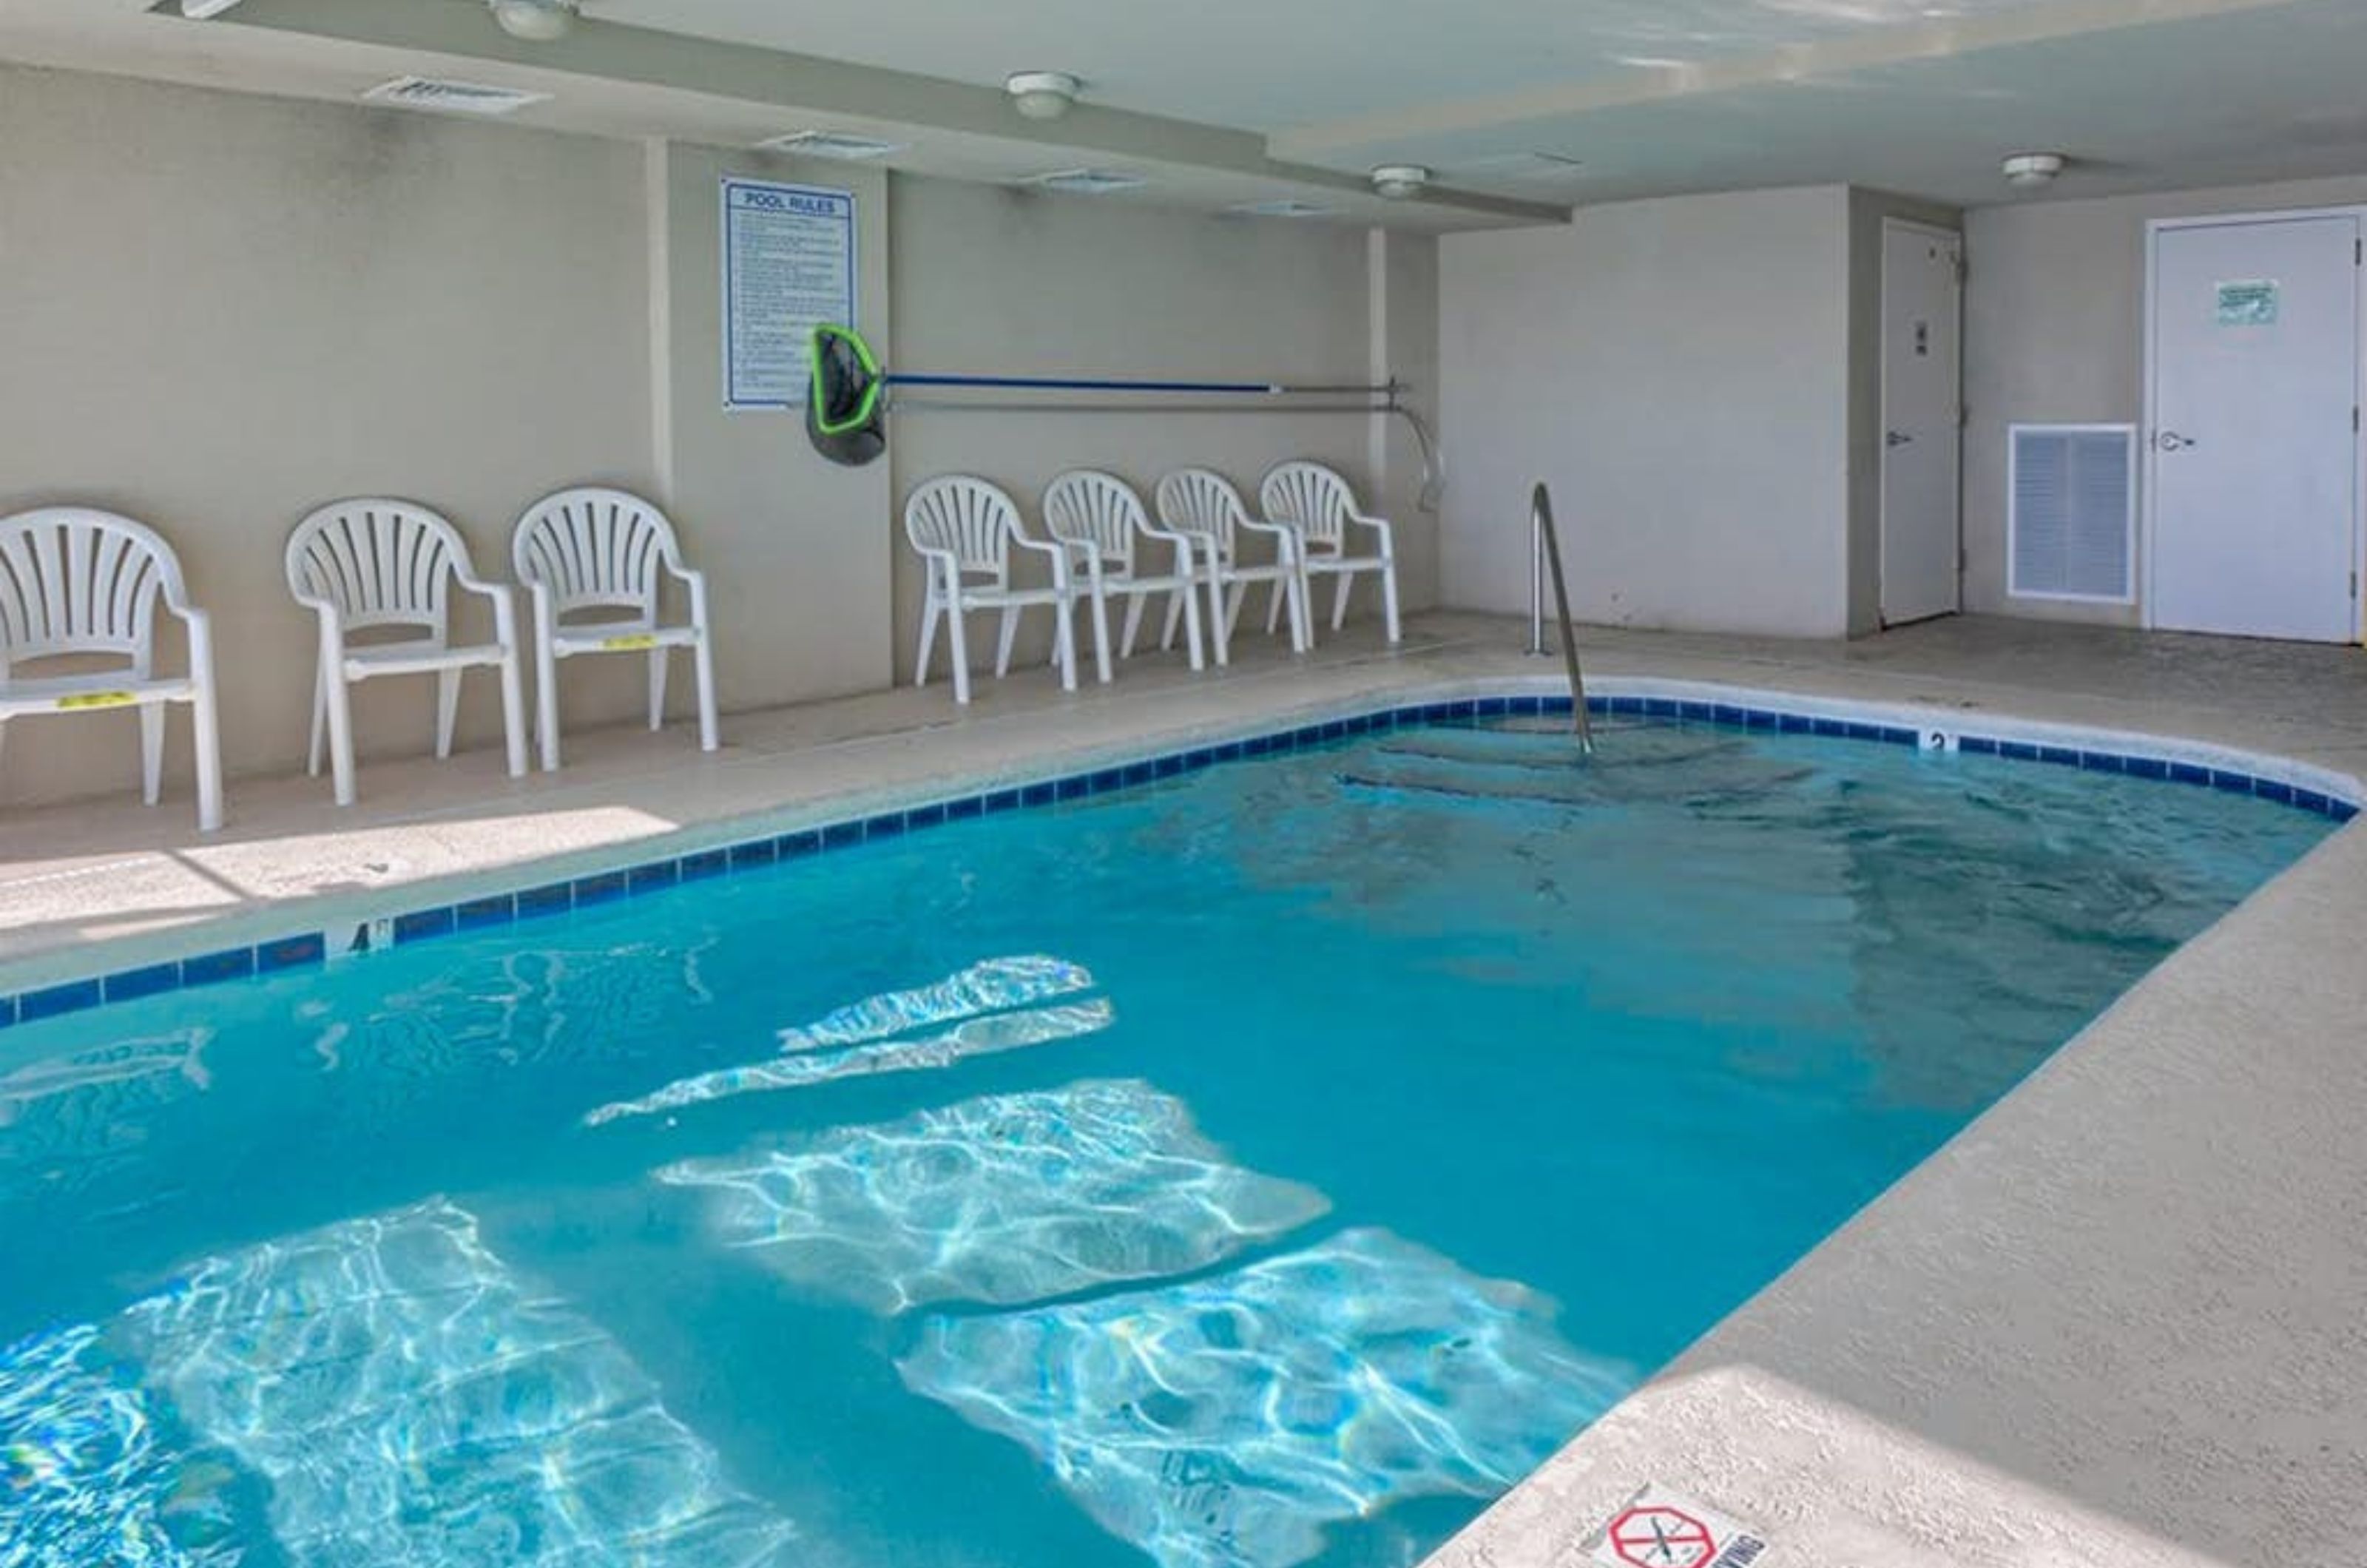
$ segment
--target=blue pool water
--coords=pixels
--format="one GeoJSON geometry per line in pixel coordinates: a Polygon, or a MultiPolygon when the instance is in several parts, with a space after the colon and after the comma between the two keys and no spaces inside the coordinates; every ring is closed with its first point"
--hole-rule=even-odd
{"type": "Polygon", "coordinates": [[[928,833],[338,966],[135,1001],[0,1033],[0,1568],[74,1564],[1002,1568],[1410,1563],[2010,1088],[2140,974],[2330,830],[2323,818],[2209,791],[1862,742],[1665,725],[1619,727],[1581,767],[1566,735],[1515,721],[1404,730],[928,833]]]}

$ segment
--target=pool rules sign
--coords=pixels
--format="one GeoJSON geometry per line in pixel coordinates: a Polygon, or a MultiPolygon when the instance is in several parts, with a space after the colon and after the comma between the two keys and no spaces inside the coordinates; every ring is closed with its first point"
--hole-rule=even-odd
{"type": "Polygon", "coordinates": [[[1589,1561],[1611,1568],[1750,1568],[1769,1551],[1766,1539],[1730,1517],[1664,1488],[1648,1484],[1630,1499],[1589,1542],[1589,1561]]]}

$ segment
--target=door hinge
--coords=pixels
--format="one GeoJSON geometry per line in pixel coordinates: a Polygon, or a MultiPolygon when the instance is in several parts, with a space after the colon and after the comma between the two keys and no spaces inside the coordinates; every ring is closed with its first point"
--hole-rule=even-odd
{"type": "Polygon", "coordinates": [[[2361,407],[2355,403],[2352,412],[2352,423],[2354,434],[2359,434],[2361,428],[2361,407]]]}
{"type": "Polygon", "coordinates": [[[2354,265],[2357,265],[2367,261],[2367,239],[2354,239],[2354,265]]]}
{"type": "Polygon", "coordinates": [[[2358,597],[2359,586],[2359,575],[2355,568],[2350,574],[2350,595],[2354,602],[2358,597]]]}

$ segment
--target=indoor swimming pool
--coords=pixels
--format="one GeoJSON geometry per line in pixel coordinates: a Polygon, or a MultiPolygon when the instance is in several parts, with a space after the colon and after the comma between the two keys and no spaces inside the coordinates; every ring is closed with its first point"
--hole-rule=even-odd
{"type": "Polygon", "coordinates": [[[1063,1568],[1407,1568],[1995,1100],[2149,968],[2332,830],[2327,817],[2225,790],[1851,739],[1631,718],[1604,724],[1591,762],[1552,721],[1507,717],[1388,728],[1030,809],[990,814],[542,918],[493,923],[330,965],[129,1000],[0,1032],[0,1568],[134,1565],[1063,1568]]]}

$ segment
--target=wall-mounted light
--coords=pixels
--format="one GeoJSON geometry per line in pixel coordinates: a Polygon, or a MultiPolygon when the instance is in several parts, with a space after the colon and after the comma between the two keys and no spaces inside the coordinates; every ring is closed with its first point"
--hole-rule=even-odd
{"type": "Polygon", "coordinates": [[[2054,182],[2064,171],[2067,161],[2062,154],[2048,152],[2030,152],[2012,155],[2003,161],[2001,171],[2008,183],[2017,188],[2033,189],[2044,187],[2054,182]]]}
{"type": "Polygon", "coordinates": [[[1381,197],[1394,200],[1409,199],[1421,194],[1431,181],[1432,174],[1426,166],[1410,164],[1392,164],[1376,167],[1371,171],[1370,179],[1374,190],[1381,197]]]}
{"type": "Polygon", "coordinates": [[[552,42],[567,37],[576,19],[579,0],[488,0],[493,15],[503,30],[514,38],[531,42],[552,42]]]}
{"type": "Polygon", "coordinates": [[[1012,74],[1005,83],[1006,89],[1019,113],[1031,119],[1047,120],[1058,119],[1068,112],[1083,86],[1077,76],[1062,72],[1026,72],[1012,74]]]}

